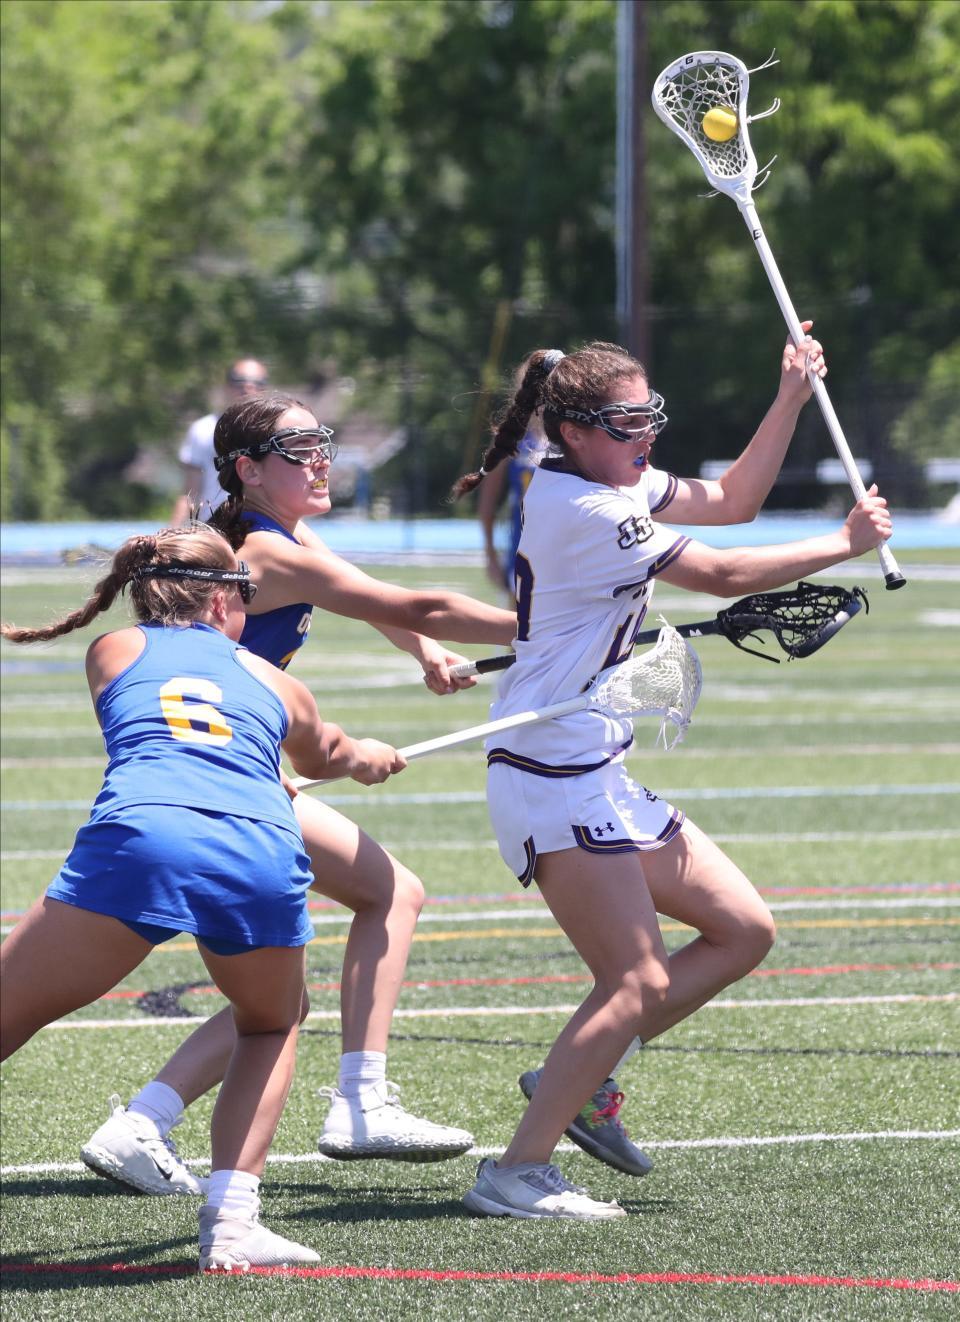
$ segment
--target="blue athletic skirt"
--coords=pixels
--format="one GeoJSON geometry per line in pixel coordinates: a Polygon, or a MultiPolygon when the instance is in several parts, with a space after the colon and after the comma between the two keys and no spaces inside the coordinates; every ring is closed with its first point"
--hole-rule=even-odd
{"type": "Polygon", "coordinates": [[[301,947],[314,936],[307,912],[306,891],[313,879],[299,832],[253,819],[171,805],[143,805],[118,809],[80,828],[72,851],[46,893],[52,898],[132,923],[147,923],[245,946],[301,947]]]}

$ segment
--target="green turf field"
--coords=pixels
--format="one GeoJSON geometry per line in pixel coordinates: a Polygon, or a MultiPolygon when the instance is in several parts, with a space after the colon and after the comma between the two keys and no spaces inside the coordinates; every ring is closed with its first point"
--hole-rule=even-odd
{"type": "MultiPolygon", "coordinates": [[[[302,1040],[297,1078],[264,1181],[266,1223],[322,1253],[324,1270],[213,1280],[196,1277],[196,1208],[192,1201],[126,1197],[79,1165],[78,1148],[106,1115],[108,1094],[135,1092],[189,1029],[182,1023],[221,1006],[187,937],[159,950],[113,995],[42,1033],[3,1067],[3,1315],[11,1319],[340,1319],[498,1319],[508,1316],[680,1319],[934,1318],[956,1316],[960,1228],[960,875],[960,696],[957,689],[959,552],[897,553],[911,581],[903,592],[886,594],[865,560],[871,607],[813,659],[775,666],[740,653],[720,638],[700,641],[705,691],[685,744],[670,754],[652,751],[654,725],[638,723],[633,773],[686,809],[745,869],[774,908],[780,938],[762,968],[636,1057],[623,1071],[625,1124],[657,1164],[642,1182],[618,1175],[564,1144],[557,1164],[596,1196],[617,1197],[630,1213],[625,1223],[586,1225],[472,1219],[460,1205],[478,1157],[429,1166],[321,1161],[314,1147],[325,1109],[315,1090],[335,1081],[338,1052],[337,982],[347,923],[336,906],[316,903],[317,939],[307,952],[313,1011],[302,1040]]],[[[479,747],[428,758],[372,791],[348,782],[323,792],[421,874],[429,896],[401,998],[388,1069],[411,1109],[470,1128],[484,1153],[504,1148],[523,1105],[516,1077],[537,1063],[587,985],[583,968],[534,892],[523,892],[499,860],[487,825],[479,747]]],[[[3,931],[55,873],[100,783],[103,749],[84,687],[81,659],[94,629],[49,648],[3,649],[3,931]]],[[[414,663],[366,626],[316,614],[311,642],[294,666],[333,720],[400,745],[485,719],[491,685],[442,701],[427,694],[414,663]]],[[[32,624],[76,605],[90,570],[5,571],[3,618],[32,624]]],[[[441,584],[489,595],[479,570],[425,567],[375,571],[405,584],[441,584]]],[[[176,1133],[180,1150],[205,1170],[210,1105],[204,1098],[176,1133]]],[[[661,587],[655,604],[675,622],[710,616],[718,603],[661,587]]],[[[667,923],[668,945],[689,935],[667,923]]]]}

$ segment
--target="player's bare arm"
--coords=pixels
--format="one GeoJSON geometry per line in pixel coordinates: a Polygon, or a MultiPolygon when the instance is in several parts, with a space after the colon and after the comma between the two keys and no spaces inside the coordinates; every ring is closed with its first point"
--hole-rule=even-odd
{"type": "Polygon", "coordinates": [[[721,477],[715,480],[680,479],[674,499],[656,517],[664,521],[700,525],[725,525],[752,521],[760,511],[779,473],[794,433],[800,411],[811,395],[809,372],[822,379],[827,375],[827,368],[821,344],[809,335],[813,321],[801,322],[806,337],[798,347],[789,338],[783,350],[778,393],[749,444],[721,477]]]}
{"type": "Polygon", "coordinates": [[[350,777],[366,785],[381,783],[407,765],[393,746],[372,739],[354,739],[337,725],[322,718],[313,695],[299,680],[280,671],[262,658],[244,652],[243,664],[277,693],[287,711],[289,728],[281,746],[298,774],[319,779],[350,777]]]}
{"type": "Polygon", "coordinates": [[[414,592],[377,580],[328,551],[319,552],[267,533],[254,533],[244,542],[244,553],[260,591],[250,610],[253,615],[305,600],[322,609],[375,624],[414,631],[434,638],[465,642],[510,643],[517,632],[515,614],[455,592],[414,592]]]}
{"type": "Polygon", "coordinates": [[[843,525],[836,532],[787,544],[745,548],[716,549],[691,541],[675,562],[657,576],[676,587],[728,597],[774,589],[876,548],[892,534],[892,523],[886,501],[873,486],[851,511],[843,525]]]}

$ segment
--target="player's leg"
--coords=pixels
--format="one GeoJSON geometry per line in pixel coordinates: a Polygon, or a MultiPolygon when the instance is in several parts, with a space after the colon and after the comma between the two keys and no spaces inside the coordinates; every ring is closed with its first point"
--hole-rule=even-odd
{"type": "Polygon", "coordinates": [[[383,1158],[411,1161],[442,1160],[462,1154],[474,1143],[469,1132],[413,1115],[399,1105],[397,1089],[385,1079],[387,1040],[423,898],[423,888],[418,878],[352,822],[316,798],[302,793],[293,801],[315,879],[314,889],[354,911],[344,957],[341,990],[343,1047],[337,1087],[328,1091],[331,1104],[318,1145],[323,1153],[340,1159],[383,1158]]]}
{"type": "MultiPolygon", "coordinates": [[[[523,878],[530,880],[537,849],[543,854],[568,850],[573,839],[579,839],[583,854],[605,859],[624,853],[655,851],[679,829],[683,817],[670,806],[632,781],[619,761],[593,772],[558,780],[531,775],[502,764],[492,766],[489,781],[490,804],[504,860],[523,878]]],[[[621,1172],[636,1177],[646,1175],[654,1166],[650,1158],[630,1137],[620,1116],[625,1097],[615,1076],[642,1043],[635,1037],[628,1045],[609,1074],[596,1080],[593,1092],[565,1129],[568,1136],[592,1157],[621,1172]]],[[[543,1067],[525,1070],[518,1080],[526,1098],[532,1098],[542,1076],[543,1067]]]]}
{"type": "MultiPolygon", "coordinates": [[[[354,824],[318,799],[302,794],[293,800],[315,880],[312,889],[354,910],[345,956],[341,998],[344,1044],[337,1087],[328,1091],[332,1103],[318,1144],[325,1154],[345,1159],[376,1157],[415,1161],[438,1160],[459,1155],[473,1145],[469,1132],[412,1115],[398,1104],[396,1088],[386,1081],[386,1042],[423,896],[420,880],[354,824]]],[[[92,1150],[109,1165],[112,1179],[124,1183],[130,1142],[124,1117],[141,1116],[152,1123],[166,1143],[163,1170],[146,1170],[139,1149],[128,1183],[140,1193],[202,1192],[202,1186],[179,1158],[168,1136],[187,1106],[221,1082],[235,1042],[234,1017],[228,1008],[211,1017],[191,1034],[155,1076],[122,1108],[117,1098],[112,1114],[81,1152],[86,1162],[92,1150]]]]}
{"type": "Polygon", "coordinates": [[[314,890],[348,907],[354,914],[345,951],[341,987],[342,1043],[345,1052],[371,1051],[386,1052],[391,1021],[400,990],[415,929],[425,895],[419,879],[347,818],[313,796],[299,794],[293,803],[315,879],[314,890]]]}
{"type": "Polygon", "coordinates": [[[599,1203],[567,1186],[549,1160],[571,1117],[583,1107],[594,1090],[596,1080],[608,1077],[649,1013],[668,993],[668,966],[654,905],[646,886],[637,853],[598,854],[575,848],[540,854],[536,864],[536,880],[553,915],[590,970],[595,985],[551,1047],[532,1098],[502,1159],[482,1164],[476,1184],[464,1199],[471,1210],[497,1215],[526,1216],[563,1216],[581,1219],[607,1219],[624,1214],[616,1204],[599,1203]]]}
{"type": "Polygon", "coordinates": [[[13,1054],[42,1027],[91,1002],[108,991],[140,964],[153,946],[119,920],[44,896],[37,900],[17,924],[0,949],[3,991],[0,1001],[1,1059],[13,1054]]]}
{"type": "MultiPolygon", "coordinates": [[[[693,927],[700,935],[669,956],[669,988],[662,1002],[645,1014],[637,1041],[649,1041],[689,1015],[733,982],[749,973],[767,955],[776,934],[769,910],[743,873],[700,829],[687,820],[673,842],[640,855],[644,876],[658,912],[693,927]]],[[[618,1115],[624,1096],[614,1077],[623,1065],[621,1060],[565,1132],[592,1156],[626,1173],[642,1174],[652,1166],[647,1157],[629,1138],[618,1115]]],[[[541,1071],[533,1071],[521,1077],[521,1088],[529,1098],[538,1084],[541,1071]]]]}
{"type": "Polygon", "coordinates": [[[775,924],[769,909],[745,875],[704,832],[687,819],[677,837],[661,849],[642,856],[645,879],[658,912],[693,927],[700,935],[669,956],[669,989],[663,1002],[646,1013],[639,1036],[646,1042],[681,1021],[730,984],[748,974],[765,958],[775,939],[775,924]]]}
{"type": "Polygon", "coordinates": [[[259,1223],[259,1187],[268,1149],[273,1140],[292,1082],[304,990],[304,949],[267,947],[240,954],[216,954],[200,937],[197,947],[218,988],[230,999],[237,1035],[211,1120],[212,1168],[206,1203],[200,1210],[200,1267],[206,1271],[246,1271],[252,1266],[275,1266],[320,1261],[316,1252],[273,1233],[259,1223]]]}

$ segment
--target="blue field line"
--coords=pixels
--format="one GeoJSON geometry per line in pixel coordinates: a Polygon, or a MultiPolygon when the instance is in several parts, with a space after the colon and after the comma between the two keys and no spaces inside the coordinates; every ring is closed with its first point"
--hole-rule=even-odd
{"type": "MultiPolygon", "coordinates": [[[[433,518],[370,520],[347,516],[330,515],[310,521],[328,546],[340,555],[388,556],[433,555],[472,555],[480,561],[484,550],[482,529],[474,518],[433,518]]],[[[3,523],[2,528],[2,558],[7,563],[59,563],[64,551],[90,545],[113,549],[131,535],[156,532],[156,522],[144,520],[86,521],[58,523],[3,523]]],[[[838,520],[821,512],[764,512],[751,523],[693,528],[677,524],[676,530],[715,546],[758,545],[796,540],[836,531],[838,520]]],[[[935,550],[960,547],[960,526],[932,511],[897,512],[892,547],[935,550]]]]}
{"type": "MultiPolygon", "coordinates": [[[[752,787],[743,788],[713,787],[665,789],[657,791],[660,797],[669,799],[708,800],[781,799],[836,797],[879,797],[960,795],[960,783],[946,784],[834,786],[752,787]]],[[[479,804],[487,801],[483,791],[455,792],[438,791],[434,793],[398,794],[377,794],[374,802],[378,805],[479,804]]],[[[89,799],[77,800],[13,800],[0,802],[0,811],[85,810],[91,806],[89,799]]],[[[367,801],[364,794],[318,796],[322,802],[331,805],[362,805],[367,801]]]]}

